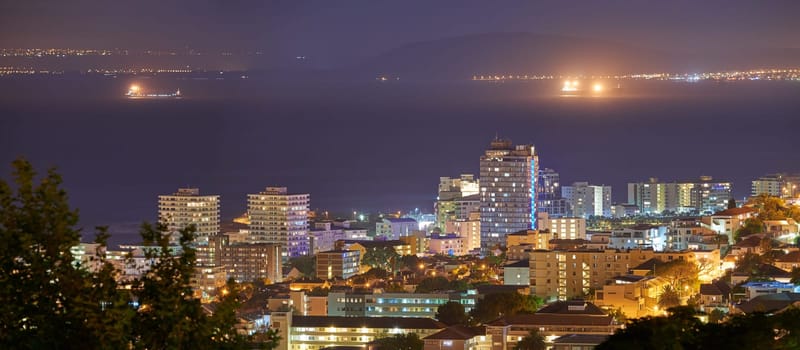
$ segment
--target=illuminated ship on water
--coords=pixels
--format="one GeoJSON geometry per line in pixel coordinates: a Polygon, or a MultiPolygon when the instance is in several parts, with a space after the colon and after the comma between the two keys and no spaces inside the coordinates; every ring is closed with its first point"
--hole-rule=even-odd
{"type": "Polygon", "coordinates": [[[131,85],[128,91],[125,95],[127,98],[138,99],[166,98],[172,98],[174,99],[182,97],[180,89],[173,92],[160,93],[148,92],[144,90],[138,85],[131,85]]]}

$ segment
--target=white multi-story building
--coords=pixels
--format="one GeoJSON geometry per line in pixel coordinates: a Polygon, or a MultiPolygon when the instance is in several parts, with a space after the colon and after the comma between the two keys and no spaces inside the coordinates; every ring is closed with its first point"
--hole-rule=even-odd
{"type": "Polygon", "coordinates": [[[336,240],[346,239],[344,228],[333,226],[333,222],[329,221],[323,221],[321,222],[316,222],[309,232],[309,236],[310,242],[309,247],[310,254],[315,254],[319,252],[334,250],[336,240]]]}
{"type": "Polygon", "coordinates": [[[171,195],[160,195],[158,199],[159,219],[159,223],[165,225],[168,233],[175,238],[178,231],[192,225],[196,227],[196,237],[199,242],[207,242],[208,237],[219,234],[220,228],[220,201],[218,195],[200,195],[199,188],[180,188],[177,192],[171,195]]]}
{"type": "Polygon", "coordinates": [[[586,239],[586,221],[584,218],[576,217],[570,217],[552,218],[546,213],[538,213],[539,231],[548,230],[552,233],[554,238],[559,239],[586,239]]]}
{"type": "Polygon", "coordinates": [[[284,259],[309,254],[308,220],[309,200],[309,194],[289,194],[286,187],[267,187],[263,192],[248,195],[248,215],[250,219],[249,229],[251,242],[281,244],[284,248],[284,259]]]}
{"type": "Polygon", "coordinates": [[[666,247],[666,243],[668,227],[644,224],[621,229],[613,230],[609,241],[608,248],[613,249],[651,249],[655,251],[663,251],[666,247]]]}
{"type": "Polygon", "coordinates": [[[480,159],[480,209],[481,249],[485,251],[504,245],[508,234],[537,227],[535,218],[537,203],[536,199],[539,168],[538,156],[534,145],[518,145],[514,146],[510,140],[495,139],[491,143],[489,148],[480,159]]]}
{"type": "Polygon", "coordinates": [[[419,225],[416,220],[409,218],[385,218],[381,221],[376,223],[376,237],[386,237],[387,240],[395,240],[405,236],[409,236],[413,232],[419,230],[419,225]]]}
{"type": "Polygon", "coordinates": [[[569,186],[562,186],[562,196],[569,202],[572,209],[573,216],[587,218],[593,216],[600,216],[611,217],[611,187],[603,185],[598,186],[589,184],[588,182],[577,182],[569,186]]]}
{"type": "Polygon", "coordinates": [[[434,254],[438,254],[454,256],[461,256],[466,254],[467,250],[465,247],[465,239],[455,234],[450,234],[446,235],[434,235],[430,238],[429,247],[430,251],[434,254]]]}
{"type": "Polygon", "coordinates": [[[794,198],[799,193],[800,193],[797,185],[800,184],[800,174],[787,174],[779,173],[762,176],[752,181],[751,194],[752,196],[756,196],[764,194],[772,196],[787,198],[794,198]]]}

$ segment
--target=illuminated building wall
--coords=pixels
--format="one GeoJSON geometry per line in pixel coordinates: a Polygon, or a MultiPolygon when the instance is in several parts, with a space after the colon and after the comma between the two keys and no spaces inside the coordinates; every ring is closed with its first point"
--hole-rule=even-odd
{"type": "Polygon", "coordinates": [[[355,293],[333,292],[328,294],[328,316],[340,316],[393,317],[417,317],[434,318],[439,306],[451,301],[461,303],[467,312],[471,311],[478,297],[476,290],[469,290],[465,292],[443,293],[355,293]]]}
{"type": "Polygon", "coordinates": [[[415,333],[421,338],[434,334],[447,326],[430,318],[370,317],[303,316],[295,316],[290,313],[272,313],[271,326],[279,331],[281,338],[278,350],[315,350],[332,347],[364,347],[368,343],[379,338],[400,334],[415,333]]]}
{"type": "MultiPolygon", "coordinates": [[[[592,289],[596,290],[611,282],[616,276],[628,274],[630,270],[652,258],[667,262],[681,258],[699,265],[699,255],[711,257],[716,256],[709,265],[714,266],[719,266],[719,249],[708,252],[699,251],[659,252],[638,249],[624,250],[607,249],[605,250],[562,250],[554,251],[536,250],[529,253],[530,261],[531,294],[547,299],[553,299],[566,300],[572,298],[581,297],[592,289]]],[[[718,277],[722,272],[717,269],[713,269],[708,274],[718,277]]]]}
{"type": "Polygon", "coordinates": [[[598,186],[594,185],[590,185],[586,182],[577,182],[569,186],[562,186],[562,195],[569,202],[572,209],[572,214],[576,217],[588,218],[592,216],[598,216],[611,217],[611,187],[602,185],[598,186]]]}
{"type": "Polygon", "coordinates": [[[288,194],[286,187],[267,187],[265,191],[255,194],[248,194],[248,215],[250,219],[250,241],[262,243],[274,243],[284,246],[284,258],[290,258],[309,254],[308,221],[309,194],[288,194]]]}
{"type": "Polygon", "coordinates": [[[332,250],[331,251],[319,252],[316,256],[316,270],[317,278],[329,280],[335,278],[348,279],[359,272],[359,267],[360,255],[358,250],[332,250]]]}
{"type": "Polygon", "coordinates": [[[538,156],[533,145],[521,145],[513,146],[510,140],[495,139],[480,160],[480,192],[481,248],[485,251],[505,244],[505,235],[537,227],[535,221],[538,168],[538,156]]]}
{"type": "Polygon", "coordinates": [[[201,196],[198,188],[182,188],[172,195],[160,195],[158,199],[159,219],[159,223],[165,225],[170,234],[176,235],[178,231],[190,225],[194,225],[197,229],[196,233],[198,241],[205,242],[209,236],[217,235],[220,229],[219,222],[219,207],[220,203],[218,195],[209,195],[201,196]]]}

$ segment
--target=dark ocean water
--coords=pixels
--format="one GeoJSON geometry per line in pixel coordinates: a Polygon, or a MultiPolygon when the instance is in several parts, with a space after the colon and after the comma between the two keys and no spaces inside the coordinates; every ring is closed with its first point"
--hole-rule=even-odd
{"type": "Polygon", "coordinates": [[[520,143],[534,143],[538,147],[542,167],[556,168],[565,184],[578,181],[612,185],[615,202],[627,200],[625,183],[655,176],[665,181],[706,175],[733,180],[736,197],[748,195],[752,178],[771,172],[800,170],[800,157],[797,134],[800,129],[800,82],[693,83],[629,82],[600,98],[558,96],[559,82],[516,83],[442,82],[269,82],[263,79],[187,80],[82,77],[51,79],[0,79],[0,158],[3,177],[8,178],[10,161],[23,155],[43,169],[55,165],[64,177],[73,204],[80,209],[85,231],[96,225],[112,225],[117,243],[130,240],[138,222],[155,219],[157,194],[171,193],[181,186],[198,186],[202,192],[222,195],[222,218],[234,217],[245,211],[245,195],[275,184],[289,187],[290,191],[311,193],[312,207],[341,213],[364,210],[432,209],[439,177],[478,172],[478,157],[496,134],[520,143]],[[179,100],[125,100],[122,95],[133,81],[153,90],[181,89],[186,98],[179,100]]]}

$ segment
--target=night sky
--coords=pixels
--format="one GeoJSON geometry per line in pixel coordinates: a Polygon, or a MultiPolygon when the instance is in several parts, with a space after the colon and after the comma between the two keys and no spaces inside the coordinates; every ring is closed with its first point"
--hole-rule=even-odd
{"type": "Polygon", "coordinates": [[[263,50],[270,61],[276,64],[299,55],[310,57],[321,66],[335,66],[380,53],[406,43],[470,34],[494,32],[527,32],[597,38],[671,52],[700,52],[723,49],[800,47],[800,23],[796,16],[800,9],[799,1],[742,1],[720,0],[698,1],[651,1],[629,0],[605,1],[505,1],[501,3],[469,0],[445,1],[364,1],[160,0],[120,1],[92,0],[25,0],[27,1],[0,1],[0,47],[22,47],[179,48],[188,46],[208,50],[263,50]]]}

